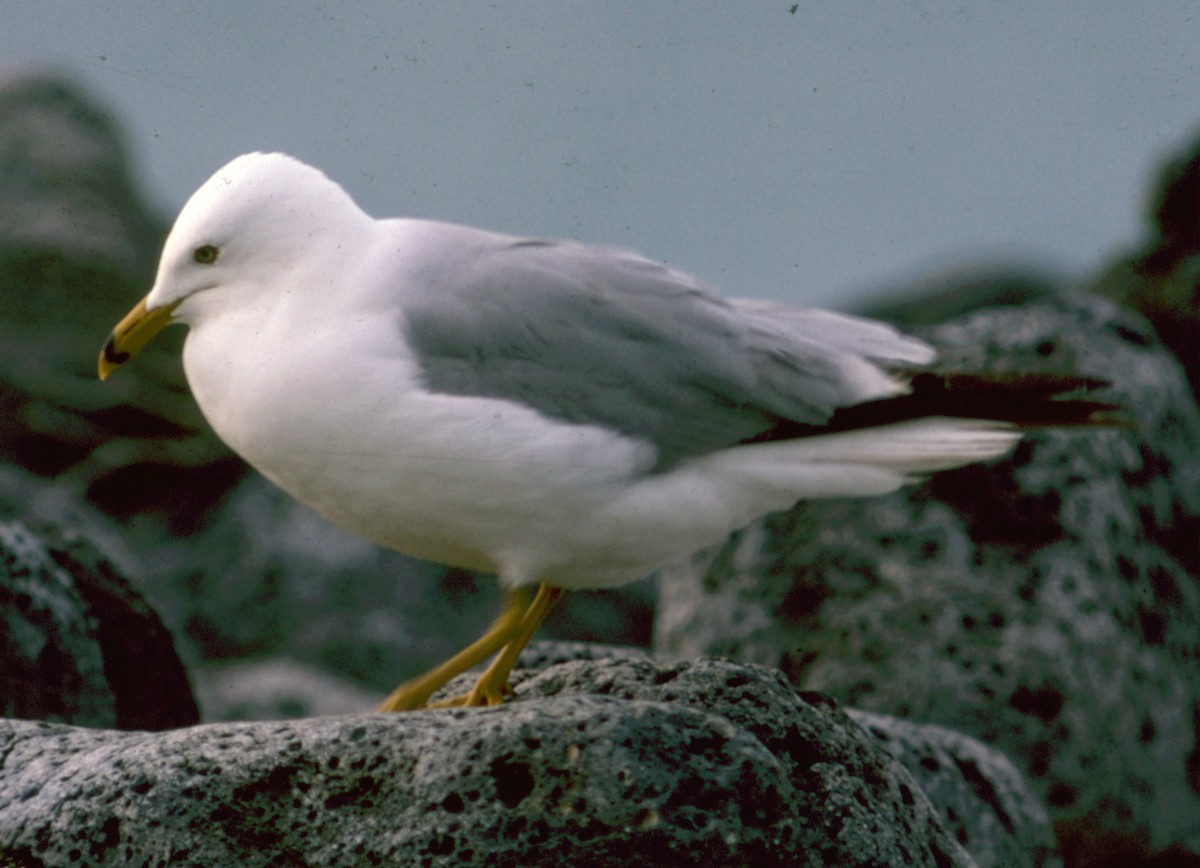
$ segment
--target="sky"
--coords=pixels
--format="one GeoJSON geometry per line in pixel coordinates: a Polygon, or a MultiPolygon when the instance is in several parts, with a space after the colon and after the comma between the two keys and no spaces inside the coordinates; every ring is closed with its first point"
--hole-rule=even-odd
{"type": "Polygon", "coordinates": [[[141,188],[164,218],[174,214],[196,187],[228,160],[250,150],[283,150],[323,169],[375,216],[424,216],[516,233],[621,245],[696,274],[726,294],[841,307],[903,281],[979,263],[1034,267],[1081,278],[1142,237],[1146,192],[1162,159],[1200,129],[1200,7],[1192,0],[1037,2],[766,2],[762,0],[597,0],[550,2],[224,2],[5,2],[0,40],[0,75],[47,69],[72,75],[123,123],[141,188]]]}

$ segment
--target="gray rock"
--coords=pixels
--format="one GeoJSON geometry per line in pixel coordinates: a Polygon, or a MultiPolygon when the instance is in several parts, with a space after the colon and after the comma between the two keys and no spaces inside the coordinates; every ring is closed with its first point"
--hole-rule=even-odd
{"type": "Polygon", "coordinates": [[[1099,299],[1081,298],[1030,307],[984,311],[928,333],[945,351],[949,366],[1027,369],[1039,364],[1109,379],[1136,421],[1129,431],[1046,431],[1032,436],[1006,461],[938,475],[927,484],[885,498],[806,504],[758,523],[720,547],[663,573],[657,634],[660,651],[672,655],[720,654],[782,668],[802,687],[826,691],[859,708],[954,728],[1005,751],[1027,773],[1048,803],[1067,859],[1104,858],[1116,848],[1143,857],[1173,847],[1200,853],[1200,731],[1200,587],[1196,583],[1200,511],[1200,418],[1180,368],[1140,320],[1099,299]]]}
{"type": "Polygon", "coordinates": [[[86,605],[76,591],[72,578],[54,564],[41,541],[21,524],[5,523],[0,525],[0,611],[3,627],[0,631],[0,659],[5,660],[0,672],[0,709],[4,717],[39,718],[97,726],[113,726],[116,720],[114,701],[104,676],[102,655],[86,613],[86,605]]]}
{"type": "Polygon", "coordinates": [[[946,827],[981,867],[1012,868],[1019,866],[1061,866],[1053,830],[1044,804],[1009,759],[996,750],[953,730],[847,708],[846,713],[912,774],[940,815],[946,827]]]}
{"type": "Polygon", "coordinates": [[[877,291],[855,310],[859,314],[899,325],[907,331],[937,325],[984,307],[1023,306],[1043,302],[1059,296],[1063,291],[1062,281],[1052,274],[1012,266],[1004,262],[955,265],[917,278],[896,282],[877,291]]]}
{"type": "MultiPolygon", "coordinates": [[[[979,866],[1054,866],[1058,864],[1053,833],[1044,806],[1009,760],[997,751],[959,733],[939,727],[919,725],[881,715],[846,708],[847,721],[833,699],[819,693],[803,693],[800,698],[845,722],[854,721],[876,744],[907,768],[930,800],[941,821],[979,866]]],[[[604,666],[561,666],[540,673],[532,667],[516,673],[513,690],[518,699],[532,694],[553,696],[564,690],[580,690],[634,700],[668,701],[702,709],[710,708],[751,732],[778,755],[794,734],[765,710],[760,694],[777,690],[784,682],[777,674],[713,659],[670,665],[656,664],[636,649],[593,647],[581,650],[585,656],[576,659],[608,661],[604,666]]],[[[569,643],[542,643],[529,656],[537,659],[567,659],[575,651],[569,643]]],[[[463,678],[447,686],[441,695],[462,693],[471,681],[463,678]]],[[[831,739],[823,735],[820,739],[828,750],[831,739]]]]}
{"type": "Polygon", "coordinates": [[[1094,290],[1137,310],[1153,324],[1163,342],[1174,352],[1190,377],[1193,394],[1200,401],[1200,193],[1200,135],[1200,130],[1186,146],[1166,160],[1151,196],[1146,222],[1146,236],[1137,249],[1120,256],[1094,280],[1094,290]]]}
{"type": "Polygon", "coordinates": [[[0,198],[6,205],[0,213],[0,237],[5,245],[31,252],[44,251],[92,266],[111,267],[120,272],[144,272],[155,254],[165,227],[144,210],[129,171],[124,138],[109,113],[72,81],[49,71],[6,75],[0,79],[0,145],[4,158],[4,171],[0,176],[0,198]]]}
{"type": "Polygon", "coordinates": [[[776,674],[716,660],[660,668],[647,661],[613,659],[565,663],[518,680],[515,701],[503,707],[246,724],[215,724],[156,735],[92,730],[17,721],[0,721],[0,849],[49,866],[133,864],[229,865],[438,864],[517,865],[975,865],[948,833],[914,779],[825,696],[795,694],[776,674]]]}
{"type": "MultiPolygon", "coordinates": [[[[889,717],[847,709],[847,713],[877,744],[899,761],[920,784],[944,825],[979,865],[1006,868],[1058,865],[1053,834],[1044,806],[1006,757],[976,741],[941,727],[919,725],[889,717]]],[[[273,660],[202,669],[193,676],[206,720],[263,720],[339,714],[375,708],[381,697],[294,661],[273,660]]],[[[560,693],[564,672],[538,679],[532,673],[569,661],[636,661],[636,673],[653,664],[644,649],[570,642],[543,641],[532,643],[520,657],[519,690],[523,699],[560,693]]],[[[619,668],[573,667],[571,690],[596,691],[626,699],[661,700],[659,679],[667,683],[673,667],[659,666],[653,684],[639,674],[630,675],[619,668]]],[[[685,670],[675,681],[669,700],[703,708],[714,668],[720,671],[725,665],[708,662],[685,670]]],[[[447,687],[443,694],[466,690],[469,677],[447,687]]],[[[739,706],[739,696],[722,697],[718,705],[739,706]]]]}
{"type": "Polygon", "coordinates": [[[0,716],[61,721],[90,726],[130,729],[160,729],[196,723],[198,714],[183,667],[160,620],[118,571],[83,539],[57,536],[49,542],[19,523],[0,522],[0,697],[0,716]]]}

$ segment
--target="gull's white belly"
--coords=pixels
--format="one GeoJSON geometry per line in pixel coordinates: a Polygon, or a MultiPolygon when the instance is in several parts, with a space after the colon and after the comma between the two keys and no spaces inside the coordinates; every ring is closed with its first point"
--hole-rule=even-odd
{"type": "MultiPolygon", "coordinates": [[[[572,566],[591,574],[598,568],[615,569],[630,556],[591,520],[619,485],[631,477],[638,446],[594,429],[524,424],[522,409],[501,405],[478,418],[465,406],[471,399],[434,396],[404,402],[396,415],[361,418],[339,436],[319,438],[290,434],[287,448],[278,448],[281,437],[271,437],[274,447],[258,452],[248,443],[244,453],[266,476],[340,526],[385,546],[434,561],[498,573],[512,582],[533,582],[554,571],[563,583],[571,583],[572,566]]],[[[628,582],[624,567],[611,580],[628,582]]]]}

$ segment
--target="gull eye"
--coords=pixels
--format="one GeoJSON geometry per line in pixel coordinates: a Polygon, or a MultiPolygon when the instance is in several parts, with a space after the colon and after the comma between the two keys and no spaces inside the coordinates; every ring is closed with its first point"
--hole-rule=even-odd
{"type": "Polygon", "coordinates": [[[216,246],[209,244],[205,244],[195,249],[193,256],[195,262],[202,264],[210,264],[216,261],[219,251],[216,246]]]}

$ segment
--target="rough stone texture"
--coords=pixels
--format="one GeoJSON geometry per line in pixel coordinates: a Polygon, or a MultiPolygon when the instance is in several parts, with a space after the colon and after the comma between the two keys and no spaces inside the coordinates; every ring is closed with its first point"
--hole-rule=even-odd
{"type": "MultiPolygon", "coordinates": [[[[929,797],[942,822],[980,866],[1057,865],[1054,839],[1045,808],[1007,758],[963,735],[937,726],[923,726],[881,715],[846,709],[847,714],[880,746],[906,767],[929,797]]],[[[368,711],[377,705],[380,698],[293,661],[266,661],[203,669],[194,678],[206,720],[272,720],[368,711]]],[[[557,677],[531,682],[532,673],[569,661],[639,661],[634,668],[647,666],[649,658],[643,649],[569,642],[542,641],[531,644],[520,657],[518,680],[523,697],[529,698],[528,691],[558,693],[557,677]]],[[[610,695],[623,671],[609,667],[574,672],[573,676],[610,695]]],[[[652,692],[657,688],[634,675],[618,693],[623,698],[658,699],[652,692]]],[[[683,678],[677,679],[671,701],[680,701],[687,691],[679,688],[683,678]]],[[[446,690],[466,689],[467,678],[446,690]]],[[[689,672],[691,683],[695,684],[697,672],[689,672]]]]}
{"type": "Polygon", "coordinates": [[[950,729],[933,725],[923,725],[888,716],[846,708],[847,714],[911,773],[940,814],[947,829],[981,866],[1062,865],[1046,808],[1014,765],[996,750],[950,729]]]}
{"type": "MultiPolygon", "coordinates": [[[[979,866],[1058,866],[1054,837],[1044,806],[1004,755],[961,734],[935,726],[926,726],[847,708],[845,712],[876,744],[905,766],[922,787],[942,822],[979,866]]],[[[578,689],[628,699],[682,702],[694,707],[713,709],[759,737],[768,747],[783,744],[790,735],[780,738],[783,725],[773,718],[759,697],[765,677],[774,692],[784,683],[776,673],[738,667],[725,660],[703,659],[696,663],[655,664],[640,650],[597,646],[579,648],[570,643],[544,642],[533,648],[520,661],[605,660],[602,666],[564,666],[543,671],[531,665],[514,677],[515,696],[556,695],[561,691],[578,689]],[[753,681],[746,696],[738,692],[753,681]],[[715,693],[713,684],[723,682],[715,693]]],[[[818,693],[800,694],[804,701],[840,714],[833,699],[818,693]]],[[[465,677],[445,688],[446,696],[462,692],[470,683],[465,677]]]]}
{"type": "MultiPolygon", "coordinates": [[[[322,718],[291,722],[214,724],[161,734],[112,732],[16,721],[0,721],[0,850],[37,864],[82,866],[115,864],[260,865],[409,864],[586,865],[977,865],[947,831],[912,776],[830,700],[818,694],[796,694],[776,673],[720,661],[663,666],[628,658],[563,663],[517,679],[515,701],[501,708],[322,718]]],[[[1009,865],[1048,864],[1030,852],[1009,865]]],[[[1049,840],[1046,826],[1018,831],[1049,840]]]]}
{"type": "Polygon", "coordinates": [[[112,565],[82,538],[68,539],[56,534],[50,543],[19,523],[0,522],[0,691],[0,716],[60,721],[89,726],[156,730],[196,723],[198,714],[183,667],[160,620],[112,565]]]}
{"type": "Polygon", "coordinates": [[[1003,750],[1031,777],[1049,804],[1069,864],[1109,864],[1162,852],[1200,852],[1200,588],[1196,581],[1200,509],[1200,418],[1181,371],[1141,321],[1100,299],[1082,298],[1022,308],[989,310],[931,330],[930,337],[946,351],[949,366],[1024,368],[1039,364],[1110,379],[1137,423],[1130,431],[1048,431],[1031,437],[1003,462],[939,475],[925,485],[881,499],[807,504],[759,522],[725,545],[661,575],[658,648],[671,655],[720,654],[784,668],[799,686],[825,691],[856,707],[955,728],[1003,750]]]}

